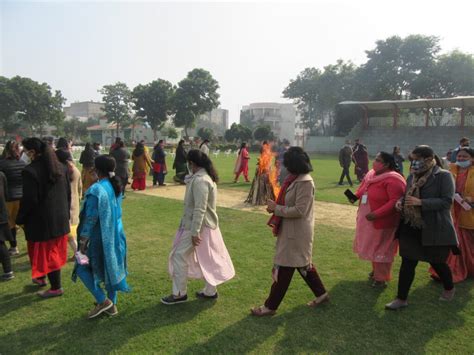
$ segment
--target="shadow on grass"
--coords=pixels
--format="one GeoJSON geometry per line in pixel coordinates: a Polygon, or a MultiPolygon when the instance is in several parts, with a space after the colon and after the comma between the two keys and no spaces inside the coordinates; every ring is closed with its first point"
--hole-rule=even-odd
{"type": "Polygon", "coordinates": [[[455,301],[449,304],[438,302],[440,289],[439,285],[430,284],[417,288],[410,296],[412,303],[407,309],[397,312],[384,311],[382,303],[377,299],[387,297],[382,291],[371,289],[366,282],[355,282],[350,281],[339,283],[330,290],[331,302],[313,309],[301,304],[288,311],[281,311],[273,317],[256,318],[249,315],[221,331],[205,342],[194,345],[184,350],[181,354],[198,353],[244,353],[256,351],[262,346],[262,352],[291,353],[333,352],[340,353],[377,353],[382,352],[407,353],[423,353],[427,343],[440,334],[448,330],[452,331],[464,325],[464,319],[457,313],[463,309],[469,298],[467,290],[458,295],[455,301]],[[278,340],[270,339],[277,334],[278,340]],[[272,348],[268,350],[268,345],[273,343],[272,348]]]}
{"type": "Polygon", "coordinates": [[[25,328],[18,332],[10,333],[0,336],[0,344],[16,344],[17,348],[9,348],[10,353],[27,353],[40,352],[57,353],[80,352],[83,348],[86,352],[103,353],[108,353],[118,349],[124,345],[131,339],[137,336],[169,326],[188,322],[200,313],[213,306],[213,302],[205,302],[194,300],[181,305],[178,310],[175,306],[166,306],[160,303],[144,308],[132,313],[127,313],[126,307],[119,316],[111,317],[102,315],[95,319],[89,320],[85,318],[86,309],[81,317],[65,321],[61,320],[37,324],[33,327],[25,328]],[[126,336],[117,336],[117,334],[126,334],[126,336]]]}

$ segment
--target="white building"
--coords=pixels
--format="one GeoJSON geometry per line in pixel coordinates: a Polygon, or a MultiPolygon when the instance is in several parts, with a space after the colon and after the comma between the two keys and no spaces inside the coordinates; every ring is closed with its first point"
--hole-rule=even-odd
{"type": "Polygon", "coordinates": [[[253,103],[242,107],[241,114],[249,117],[255,126],[262,124],[269,125],[276,138],[282,140],[287,139],[291,145],[299,145],[302,140],[302,129],[297,128],[297,115],[296,110],[293,104],[266,102],[263,103],[253,103]]]}
{"type": "Polygon", "coordinates": [[[87,101],[83,102],[77,102],[71,103],[71,105],[63,108],[65,115],[67,120],[73,117],[77,117],[82,121],[86,121],[90,118],[99,118],[105,115],[105,112],[103,111],[104,105],[103,103],[91,101],[87,101]]]}

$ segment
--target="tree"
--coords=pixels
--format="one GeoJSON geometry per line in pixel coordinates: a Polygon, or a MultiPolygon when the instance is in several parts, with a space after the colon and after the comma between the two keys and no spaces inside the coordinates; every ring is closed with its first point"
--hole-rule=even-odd
{"type": "Polygon", "coordinates": [[[145,85],[139,85],[135,87],[132,93],[134,100],[134,106],[138,116],[143,118],[145,122],[149,124],[153,131],[155,141],[157,138],[157,131],[159,131],[167,121],[173,110],[173,97],[175,89],[170,82],[162,79],[157,79],[145,85]]]}
{"type": "Polygon", "coordinates": [[[188,129],[193,127],[198,116],[218,107],[219,103],[219,95],[217,92],[219,85],[209,72],[203,69],[195,69],[188,73],[187,77],[179,82],[173,99],[175,115],[173,119],[176,127],[184,127],[185,135],[188,136],[188,129]]]}
{"type": "Polygon", "coordinates": [[[46,124],[57,126],[61,124],[65,117],[62,108],[65,101],[60,91],[57,91],[53,94],[49,85],[45,83],[41,84],[29,78],[25,78],[16,76],[8,80],[2,79],[0,86],[6,86],[7,88],[3,90],[0,101],[10,101],[2,115],[2,120],[7,116],[7,112],[13,108],[18,114],[16,117],[29,128],[31,134],[38,132],[42,134],[43,129],[46,124]]]}
{"type": "Polygon", "coordinates": [[[68,120],[65,120],[62,126],[62,130],[64,134],[66,137],[74,140],[79,139],[81,139],[88,136],[88,132],[87,129],[88,125],[87,122],[82,122],[79,118],[75,117],[72,118],[68,120]]]}
{"type": "Polygon", "coordinates": [[[386,39],[377,41],[375,49],[366,51],[368,59],[359,72],[358,78],[358,82],[362,84],[362,92],[365,92],[367,100],[398,99],[409,99],[411,96],[412,85],[420,73],[431,70],[434,64],[436,56],[440,49],[439,44],[439,38],[433,36],[411,35],[404,38],[397,36],[393,36],[386,39]]]}
{"type": "Polygon", "coordinates": [[[166,136],[171,139],[176,139],[178,138],[178,134],[177,130],[173,127],[169,127],[167,130],[167,132],[166,136]]]}
{"type": "Polygon", "coordinates": [[[259,141],[268,140],[273,140],[274,138],[273,132],[271,130],[270,126],[266,125],[262,126],[257,127],[253,133],[254,140],[255,139],[259,141]]]}
{"type": "Polygon", "coordinates": [[[103,95],[104,109],[108,122],[116,124],[116,135],[118,138],[120,129],[130,123],[131,117],[132,95],[130,90],[125,83],[117,82],[116,84],[110,85],[105,85],[99,92],[103,95]]]}
{"type": "Polygon", "coordinates": [[[202,127],[198,129],[197,135],[203,140],[207,140],[205,139],[211,140],[214,136],[214,131],[210,128],[202,127]]]}
{"type": "Polygon", "coordinates": [[[249,128],[242,125],[241,124],[233,123],[230,129],[226,130],[224,137],[226,141],[231,142],[240,141],[242,142],[251,140],[252,136],[252,132],[249,128]]]}
{"type": "Polygon", "coordinates": [[[18,111],[19,107],[18,101],[14,91],[10,87],[8,78],[0,76],[0,123],[5,133],[10,132],[12,128],[14,129],[19,123],[15,114],[18,111]]]}

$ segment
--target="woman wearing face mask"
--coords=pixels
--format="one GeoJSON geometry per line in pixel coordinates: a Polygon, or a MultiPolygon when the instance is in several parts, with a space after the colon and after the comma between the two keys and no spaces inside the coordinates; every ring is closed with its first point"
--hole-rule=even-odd
{"type": "Polygon", "coordinates": [[[390,281],[392,264],[398,247],[398,241],[395,236],[399,221],[399,214],[395,209],[396,202],[403,196],[406,185],[405,180],[399,172],[394,158],[391,154],[384,152],[379,152],[376,157],[372,168],[364,178],[355,195],[357,196],[360,202],[357,216],[356,233],[353,245],[354,252],[358,254],[361,259],[372,261],[372,270],[369,274],[369,278],[372,282],[372,287],[386,287],[386,282],[390,281]]]}
{"type": "MultiPolygon", "coordinates": [[[[474,159],[474,150],[467,147],[461,147],[456,157],[456,163],[451,165],[450,170],[454,177],[455,181],[455,190],[458,195],[453,206],[452,213],[456,229],[459,242],[460,255],[450,254],[447,262],[453,274],[453,282],[457,283],[463,281],[469,277],[474,277],[474,207],[473,203],[474,201],[474,166],[471,164],[474,159]]],[[[433,278],[440,279],[435,271],[430,269],[433,278]]]]}
{"type": "Polygon", "coordinates": [[[223,240],[218,224],[218,217],[216,211],[217,186],[218,176],[209,157],[200,150],[192,150],[187,154],[188,168],[192,175],[188,178],[184,200],[184,214],[173,244],[169,259],[169,272],[172,278],[172,294],[161,299],[162,304],[171,305],[187,301],[187,277],[205,279],[205,286],[201,291],[196,293],[196,297],[203,299],[216,299],[218,295],[216,286],[232,278],[235,274],[233,265],[223,240]]]}
{"type": "Polygon", "coordinates": [[[397,298],[385,306],[388,310],[397,310],[407,306],[407,301],[409,290],[414,279],[416,267],[419,261],[428,262],[438,274],[443,284],[444,289],[439,299],[443,301],[450,301],[454,296],[454,289],[451,270],[446,262],[450,251],[456,248],[458,243],[450,211],[452,206],[454,195],[454,182],[452,176],[448,171],[441,169],[433,151],[429,146],[418,146],[412,152],[411,174],[407,181],[407,190],[404,198],[397,203],[396,208],[403,212],[403,219],[399,228],[399,237],[400,255],[402,259],[399,275],[397,298]]]}

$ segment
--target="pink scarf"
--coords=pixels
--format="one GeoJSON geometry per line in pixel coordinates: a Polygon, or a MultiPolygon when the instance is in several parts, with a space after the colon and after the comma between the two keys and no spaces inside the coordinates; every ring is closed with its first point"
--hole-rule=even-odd
{"type": "Polygon", "coordinates": [[[366,175],[363,180],[357,191],[357,196],[362,196],[368,189],[371,184],[376,183],[390,177],[395,178],[401,181],[405,182],[405,180],[402,175],[394,171],[391,171],[383,173],[377,176],[375,172],[372,168],[366,175]]]}

